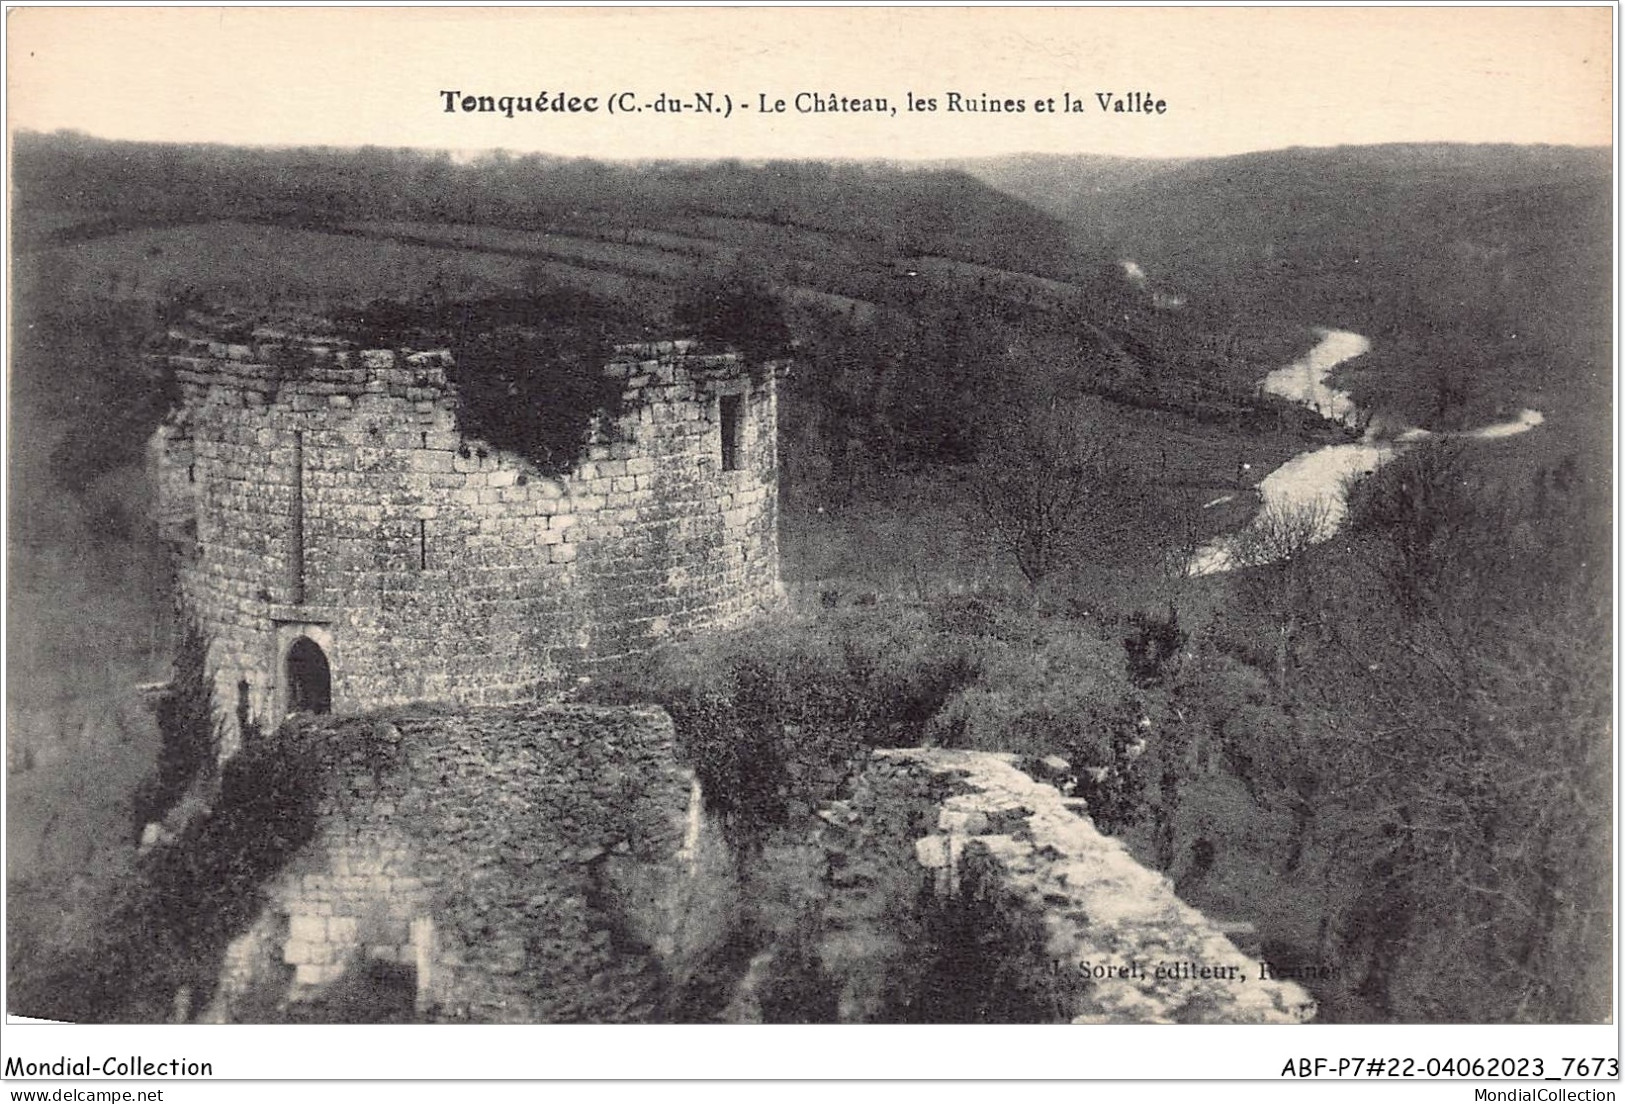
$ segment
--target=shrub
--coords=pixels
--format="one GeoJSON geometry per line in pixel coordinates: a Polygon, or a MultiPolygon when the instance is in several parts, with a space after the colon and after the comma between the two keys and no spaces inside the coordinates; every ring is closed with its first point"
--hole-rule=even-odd
{"type": "Polygon", "coordinates": [[[934,741],[949,746],[1037,755],[1061,754],[1077,766],[1103,766],[1110,762],[1109,734],[1112,722],[1130,686],[1114,656],[1115,647],[1096,639],[1071,622],[1039,618],[1028,613],[1019,618],[1008,608],[996,618],[996,636],[976,638],[968,643],[980,677],[953,693],[928,726],[934,741]]]}
{"type": "Polygon", "coordinates": [[[1044,916],[1004,892],[997,866],[983,847],[974,844],[962,852],[958,895],[942,901],[929,891],[922,892],[917,908],[923,919],[916,946],[911,947],[907,1002],[894,998],[886,1018],[915,1023],[1065,1023],[1070,1017],[1080,983],[1066,971],[1056,970],[1047,948],[1044,916]]]}
{"type": "Polygon", "coordinates": [[[1438,590],[1448,590],[1460,575],[1472,570],[1475,550],[1481,543],[1486,507],[1484,491],[1476,487],[1463,446],[1455,441],[1425,442],[1352,485],[1348,497],[1350,526],[1355,532],[1380,538],[1378,564],[1394,598],[1406,612],[1415,614],[1439,598],[1438,590]]]}
{"type": "Polygon", "coordinates": [[[1130,679],[1136,686],[1147,687],[1161,683],[1170,672],[1187,640],[1187,635],[1179,626],[1177,611],[1170,602],[1166,619],[1152,613],[1136,612],[1128,618],[1133,631],[1122,639],[1130,679]]]}
{"type": "Polygon", "coordinates": [[[588,696],[600,701],[655,700],[672,714],[684,755],[696,769],[712,809],[722,815],[735,842],[755,846],[769,829],[788,823],[793,811],[808,811],[836,794],[854,759],[868,747],[920,743],[947,700],[978,677],[979,667],[965,643],[929,631],[914,617],[902,623],[870,613],[816,623],[753,629],[722,641],[671,651],[589,688],[588,696]]]}
{"type": "MultiPolygon", "coordinates": [[[[1119,835],[1143,821],[1151,810],[1147,784],[1150,761],[1144,755],[1148,745],[1148,736],[1140,724],[1140,712],[1126,699],[1108,723],[1105,734],[1108,751],[1106,762],[1079,771],[1078,792],[1087,802],[1090,818],[1101,832],[1110,835],[1119,835]]],[[[1075,752],[1074,766],[1090,760],[1075,752]]]]}
{"type": "Polygon", "coordinates": [[[132,799],[136,831],[167,813],[194,780],[212,771],[219,751],[219,732],[213,709],[212,690],[213,680],[207,668],[207,639],[194,621],[185,622],[177,648],[170,685],[155,711],[161,741],[156,773],[143,783],[132,799]]]}

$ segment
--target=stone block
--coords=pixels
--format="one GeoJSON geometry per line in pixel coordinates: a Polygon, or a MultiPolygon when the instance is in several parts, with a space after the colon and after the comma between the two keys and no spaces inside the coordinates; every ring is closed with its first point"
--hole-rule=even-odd
{"type": "Polygon", "coordinates": [[[989,819],[984,812],[977,810],[943,808],[939,813],[937,828],[939,832],[962,835],[977,835],[987,832],[989,828],[989,819]]]}
{"type": "Polygon", "coordinates": [[[324,942],[328,936],[327,921],[321,916],[306,914],[300,914],[289,917],[289,942],[324,942]]]}
{"type": "Polygon", "coordinates": [[[916,840],[914,846],[916,858],[920,865],[929,869],[942,869],[950,866],[951,856],[950,842],[948,837],[933,835],[916,840]]]}
{"type": "Polygon", "coordinates": [[[425,449],[405,450],[408,465],[411,471],[423,473],[444,473],[453,471],[454,453],[425,449]]]}

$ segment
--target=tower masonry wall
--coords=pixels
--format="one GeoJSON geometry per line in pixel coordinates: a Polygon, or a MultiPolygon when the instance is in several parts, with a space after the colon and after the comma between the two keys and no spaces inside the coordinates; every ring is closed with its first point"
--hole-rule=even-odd
{"type": "Polygon", "coordinates": [[[153,441],[160,522],[176,553],[178,601],[209,637],[218,704],[233,742],[243,721],[277,724],[296,702],[287,652],[301,637],[315,642],[327,660],[331,710],[343,712],[422,700],[485,704],[537,699],[609,660],[707,630],[735,626],[778,604],[776,397],[772,372],[751,373],[734,354],[698,355],[684,342],[624,347],[604,370],[624,383],[622,416],[598,421],[575,468],[557,477],[459,430],[449,353],[333,349],[320,345],[228,344],[172,332],[166,358],[180,386],[180,401],[153,441]]]}

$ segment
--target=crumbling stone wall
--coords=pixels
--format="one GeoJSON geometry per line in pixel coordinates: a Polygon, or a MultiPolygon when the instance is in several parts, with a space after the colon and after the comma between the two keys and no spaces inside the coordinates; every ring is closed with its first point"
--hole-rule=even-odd
{"type": "Polygon", "coordinates": [[[383,964],[411,982],[417,1019],[481,1022],[620,1022],[659,1019],[668,990],[722,929],[698,924],[728,869],[703,822],[694,777],[676,763],[672,721],[658,709],[521,705],[443,715],[403,714],[322,721],[294,720],[282,734],[318,777],[315,835],[265,890],[266,906],[256,924],[230,948],[209,1019],[248,1019],[283,1002],[309,1005],[383,964]]]}
{"type": "Polygon", "coordinates": [[[829,858],[831,898],[824,911],[830,932],[820,951],[824,970],[839,981],[843,1021],[950,1018],[1085,1023],[1301,1023],[1313,1018],[1314,1001],[1296,984],[1263,979],[1258,961],[1242,953],[1216,925],[1177,899],[1168,880],[1136,862],[1119,842],[1097,832],[1080,803],[1017,769],[1013,756],[941,749],[876,750],[846,799],[825,807],[818,839],[829,858]]]}
{"type": "Polygon", "coordinates": [[[605,371],[624,382],[624,416],[596,427],[583,459],[564,477],[544,477],[526,460],[459,433],[445,352],[365,351],[261,328],[249,344],[229,344],[177,329],[164,356],[179,381],[182,401],[155,437],[153,452],[163,529],[175,548],[180,602],[210,638],[218,706],[233,740],[241,717],[271,728],[291,709],[288,651],[301,638],[316,643],[329,668],[331,708],[337,713],[426,699],[476,704],[531,700],[598,663],[706,629],[731,626],[778,602],[776,399],[772,372],[752,375],[734,355],[700,355],[678,342],[624,348],[605,371]]]}

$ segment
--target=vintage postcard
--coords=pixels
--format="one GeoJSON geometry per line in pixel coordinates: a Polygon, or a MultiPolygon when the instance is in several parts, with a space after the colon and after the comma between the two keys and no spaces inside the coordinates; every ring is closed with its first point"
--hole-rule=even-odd
{"type": "Polygon", "coordinates": [[[1617,1081],[1613,701],[1613,7],[14,8],[6,12],[8,319],[4,1078],[205,1092],[229,1080],[431,1079],[872,1077],[1336,1080],[1617,1081]],[[298,1057],[266,1040],[302,1024],[298,1057]]]}

